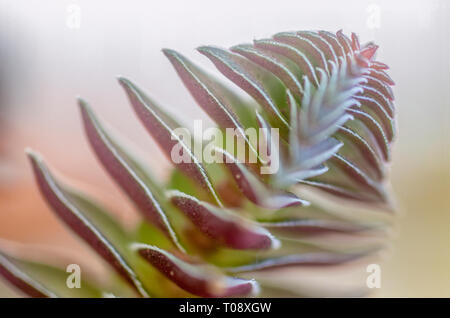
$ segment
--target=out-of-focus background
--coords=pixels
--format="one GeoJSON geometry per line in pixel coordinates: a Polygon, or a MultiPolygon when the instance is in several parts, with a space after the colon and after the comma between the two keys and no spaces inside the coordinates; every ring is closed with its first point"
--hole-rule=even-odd
{"type": "MultiPolygon", "coordinates": [[[[159,49],[166,47],[175,49],[208,68],[213,69],[206,59],[194,50],[198,45],[211,44],[227,47],[235,44],[269,36],[280,31],[322,29],[333,31],[356,32],[362,42],[373,40],[380,45],[378,58],[392,67],[389,73],[395,81],[396,106],[398,110],[399,134],[395,145],[392,169],[392,185],[397,198],[399,217],[393,246],[382,265],[382,287],[377,296],[400,297],[419,296],[450,297],[450,13],[450,2],[446,0],[369,1],[365,0],[339,1],[260,0],[194,1],[124,1],[0,0],[0,239],[35,244],[51,244],[63,252],[90,256],[79,249],[80,243],[71,237],[44,204],[35,187],[23,151],[26,146],[30,146],[45,155],[49,163],[65,175],[82,181],[85,187],[101,189],[104,202],[109,202],[125,222],[130,208],[95,160],[84,138],[75,99],[77,95],[83,96],[103,118],[142,149],[156,174],[164,178],[168,166],[131,111],[124,94],[114,78],[120,74],[129,77],[142,86],[189,126],[195,119],[206,118],[178,79],[175,72],[159,49]]],[[[0,297],[10,294],[0,287],[0,297]]]]}

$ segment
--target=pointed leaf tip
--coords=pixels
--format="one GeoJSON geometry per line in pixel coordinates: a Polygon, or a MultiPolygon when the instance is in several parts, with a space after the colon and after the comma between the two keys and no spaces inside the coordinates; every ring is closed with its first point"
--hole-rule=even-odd
{"type": "MultiPolygon", "coordinates": [[[[131,247],[139,252],[141,256],[175,284],[181,288],[195,295],[203,297],[234,297],[239,296],[254,295],[259,292],[259,285],[253,280],[248,280],[226,276],[219,271],[219,269],[207,264],[184,260],[170,253],[155,246],[136,243],[131,247]]],[[[186,259],[189,255],[184,255],[186,259]]]]}
{"type": "Polygon", "coordinates": [[[280,246],[280,242],[268,231],[262,227],[252,223],[229,210],[223,209],[201,201],[191,196],[176,190],[170,190],[167,194],[173,204],[179,208],[184,214],[188,216],[197,227],[201,231],[211,238],[226,246],[236,249],[253,249],[258,250],[271,249],[275,249],[280,246]]]}

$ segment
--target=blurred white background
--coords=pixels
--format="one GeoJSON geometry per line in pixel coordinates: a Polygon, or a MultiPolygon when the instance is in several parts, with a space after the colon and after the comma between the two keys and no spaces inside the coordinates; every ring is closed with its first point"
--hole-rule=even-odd
{"type": "MultiPolygon", "coordinates": [[[[42,214],[27,210],[28,205],[17,206],[10,191],[22,181],[28,184],[31,175],[23,155],[23,148],[28,145],[44,153],[52,165],[70,176],[77,176],[94,185],[105,185],[108,180],[92,156],[82,133],[75,96],[80,95],[87,99],[101,116],[147,152],[155,172],[163,176],[167,165],[130,110],[125,95],[115,79],[118,74],[127,76],[143,87],[172,113],[189,125],[196,119],[205,117],[188,93],[160,49],[166,47],[175,49],[210,69],[214,68],[205,58],[194,51],[199,45],[212,44],[225,47],[269,36],[280,31],[320,29],[358,33],[362,42],[373,40],[380,45],[377,58],[391,66],[390,74],[396,83],[395,90],[399,124],[399,136],[394,148],[393,187],[398,199],[400,218],[393,249],[382,267],[382,287],[379,296],[450,296],[450,66],[450,2],[446,0],[371,1],[361,0],[344,1],[252,0],[202,1],[122,1],[0,0],[0,69],[3,127],[0,145],[4,160],[0,164],[0,237],[22,241],[39,240],[50,242],[63,231],[27,226],[30,217],[41,221],[49,218],[44,206],[42,214]]],[[[32,192],[29,197],[36,199],[36,193],[32,192]]],[[[57,244],[65,244],[62,238],[57,244]]]]}

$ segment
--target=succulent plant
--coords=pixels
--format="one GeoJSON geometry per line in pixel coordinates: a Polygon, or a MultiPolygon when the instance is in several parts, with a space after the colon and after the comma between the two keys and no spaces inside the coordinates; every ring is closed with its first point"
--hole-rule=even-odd
{"type": "MultiPolygon", "coordinates": [[[[94,297],[111,296],[174,297],[199,296],[206,297],[277,296],[294,295],[275,280],[265,279],[264,273],[305,266],[329,268],[375,254],[386,245],[386,230],[390,228],[392,206],[386,179],[391,144],[396,131],[391,78],[386,73],[388,66],[375,60],[377,45],[370,43],[361,46],[354,32],[349,38],[343,32],[302,31],[279,33],[270,38],[225,49],[208,46],[198,48],[199,52],[210,60],[220,72],[242,91],[219,80],[177,52],[167,49],[163,50],[195,101],[221,129],[233,128],[249,153],[257,157],[256,163],[247,163],[239,160],[227,149],[216,146],[215,154],[225,159],[223,163],[204,163],[193,150],[193,146],[173,133],[175,129],[183,126],[127,78],[118,79],[139,119],[171,162],[171,150],[178,146],[191,161],[174,163],[170,179],[166,184],[154,179],[142,160],[136,158],[106,130],[86,101],[78,99],[87,140],[102,166],[135,205],[143,219],[135,230],[126,229],[96,201],[57,180],[38,153],[27,150],[36,181],[43,196],[56,215],[112,268],[110,281],[102,285],[84,280],[81,289],[70,289],[65,286],[66,273],[61,269],[0,254],[0,273],[13,285],[31,297],[94,297]],[[273,174],[261,174],[261,167],[271,164],[261,156],[261,143],[279,160],[279,169],[273,174]],[[243,131],[249,127],[258,128],[260,144],[256,145],[243,131]],[[280,143],[273,145],[269,128],[278,128],[280,143]]],[[[298,294],[308,296],[310,291],[305,286],[298,294]]]]}

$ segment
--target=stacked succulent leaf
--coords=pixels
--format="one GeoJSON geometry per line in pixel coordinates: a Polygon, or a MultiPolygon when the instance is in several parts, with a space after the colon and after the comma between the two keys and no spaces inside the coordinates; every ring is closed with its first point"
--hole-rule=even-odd
{"type": "MultiPolygon", "coordinates": [[[[251,279],[261,273],[305,266],[336,265],[373,254],[384,246],[385,231],[390,222],[376,216],[392,209],[386,186],[386,168],[395,131],[395,114],[391,87],[394,83],[386,73],[387,66],[374,58],[377,46],[371,43],[361,46],[355,33],[349,38],[340,31],[335,34],[323,31],[280,32],[271,38],[232,47],[228,50],[215,47],[201,47],[197,50],[209,59],[219,71],[246,94],[222,83],[180,54],[171,50],[163,51],[198,105],[223,129],[234,127],[250,152],[258,157],[257,163],[249,164],[241,162],[225,149],[216,149],[217,153],[227,159],[224,163],[203,164],[189,144],[174,134],[174,129],[183,126],[133,83],[125,78],[118,78],[137,116],[170,161],[173,147],[179,145],[192,162],[175,164],[171,179],[165,186],[152,178],[146,167],[111,136],[86,102],[80,99],[79,104],[87,138],[96,156],[113,180],[128,196],[144,219],[135,231],[127,231],[98,203],[55,179],[40,155],[31,150],[27,151],[40,191],[52,209],[66,225],[108,263],[115,273],[106,287],[84,281],[81,290],[65,287],[65,273],[61,270],[0,255],[0,274],[26,294],[37,297],[72,296],[141,296],[145,297],[198,296],[209,297],[291,295],[283,287],[265,280],[251,279]],[[261,159],[258,147],[243,132],[248,128],[279,128],[280,144],[269,149],[280,158],[280,169],[274,174],[260,174],[261,168],[269,163],[261,159]],[[376,238],[367,242],[361,237],[376,238]]],[[[260,134],[259,138],[271,147],[271,134],[260,134]]],[[[307,288],[299,294],[308,295],[307,288]]]]}

